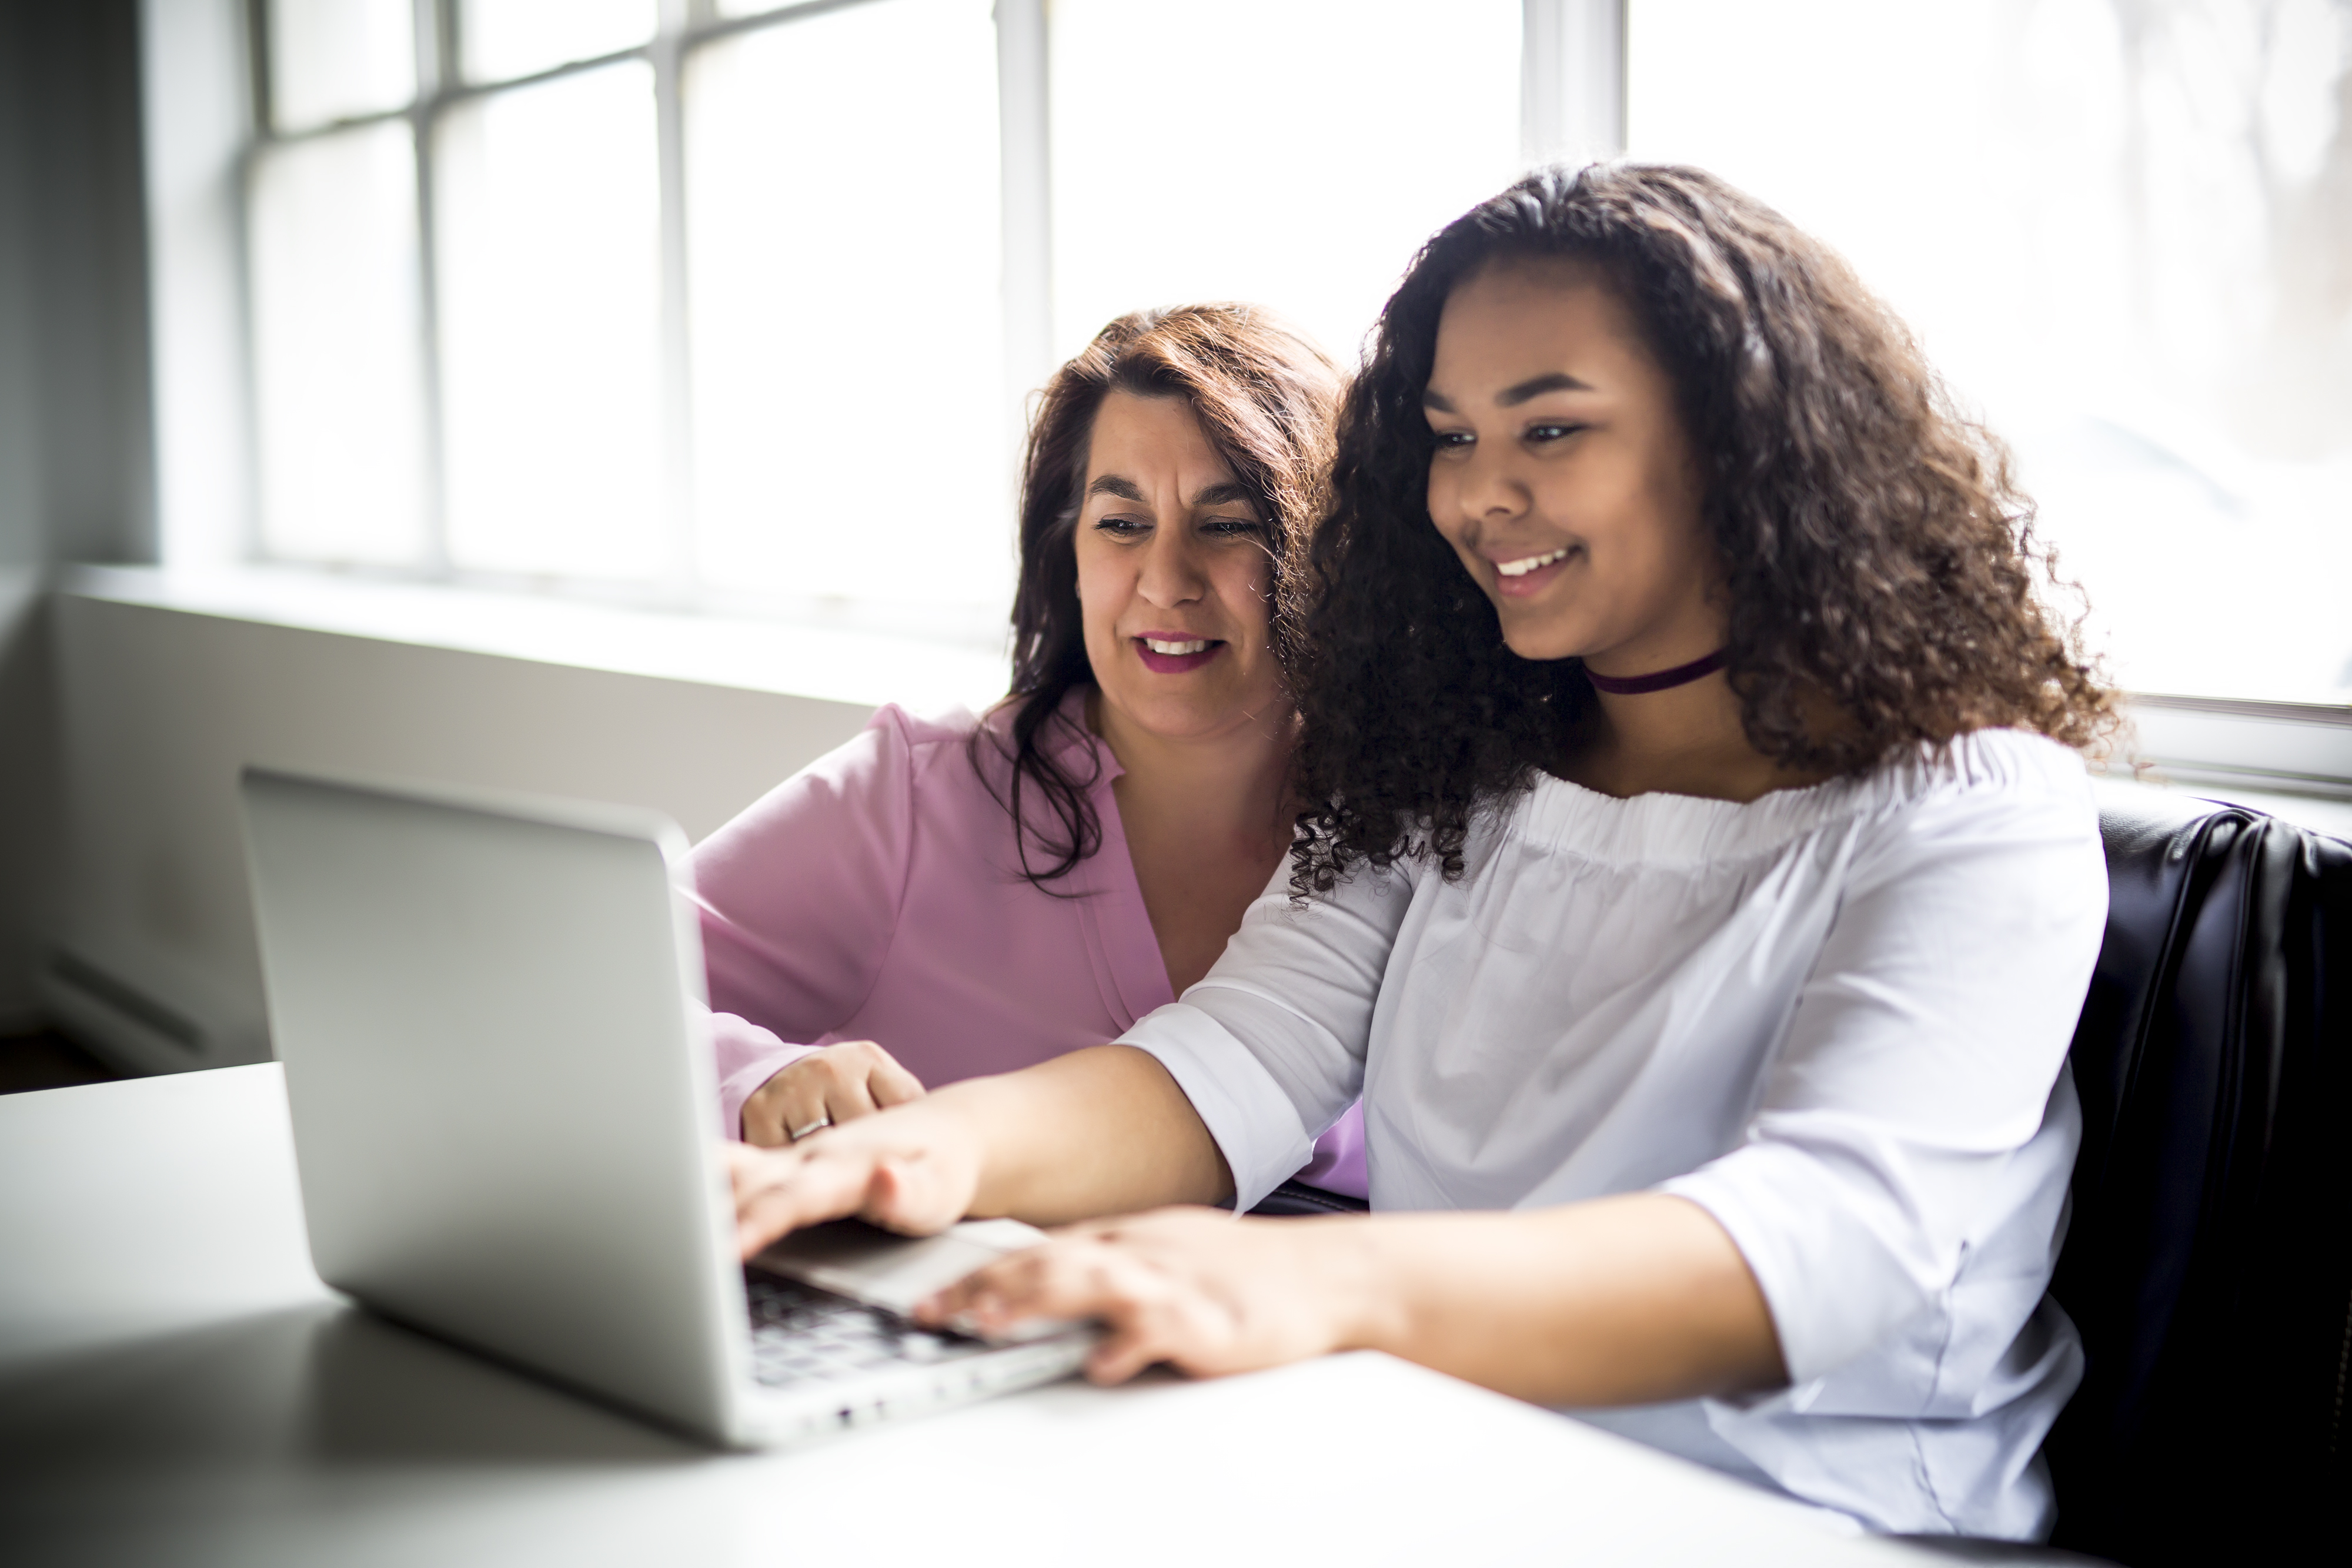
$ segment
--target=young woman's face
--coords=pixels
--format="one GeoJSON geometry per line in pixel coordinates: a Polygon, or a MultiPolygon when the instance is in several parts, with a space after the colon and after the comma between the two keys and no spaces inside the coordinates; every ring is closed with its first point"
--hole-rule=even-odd
{"type": "Polygon", "coordinates": [[[1718,576],[1701,518],[1702,486],[1664,370],[1653,359],[1614,290],[1589,266],[1529,260],[1492,266],[1456,287],[1442,313],[1423,409],[1436,438],[1426,490],[1431,518],[1497,610],[1506,643],[1523,658],[1547,660],[1579,655],[1603,675],[1641,675],[1704,657],[1723,644],[1726,621],[1712,591],[1718,576]]]}
{"type": "Polygon", "coordinates": [[[1247,722],[1280,702],[1280,685],[1269,642],[1272,571],[1267,522],[1181,398],[1144,398],[1114,390],[1106,396],[1094,422],[1075,546],[1087,650],[1102,699],[1126,720],[1153,734],[1179,738],[1209,736],[1247,722]]]}

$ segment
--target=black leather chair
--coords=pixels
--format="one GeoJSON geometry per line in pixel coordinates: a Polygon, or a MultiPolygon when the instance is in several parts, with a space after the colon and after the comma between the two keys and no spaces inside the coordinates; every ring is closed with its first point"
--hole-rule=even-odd
{"type": "Polygon", "coordinates": [[[2112,894],[2105,940],[2071,1052],[2085,1122],[2071,1221],[2052,1289],[2084,1336],[2087,1375],[2046,1446],[2061,1509],[2054,1544],[2144,1568],[2230,1561],[2352,1562],[2352,1520],[2343,1511],[2352,1474],[2352,846],[2245,809],[2157,797],[2102,816],[2112,894]]]}

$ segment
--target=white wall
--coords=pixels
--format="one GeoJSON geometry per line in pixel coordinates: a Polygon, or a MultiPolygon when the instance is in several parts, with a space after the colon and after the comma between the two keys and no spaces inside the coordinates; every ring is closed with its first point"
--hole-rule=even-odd
{"type": "Polygon", "coordinates": [[[235,791],[238,770],[248,762],[431,779],[649,806],[668,813],[695,839],[708,834],[767,789],[862,727],[867,705],[625,674],[323,632],[67,592],[50,602],[63,759],[65,863],[53,955],[42,976],[42,998],[51,1016],[126,1069],[168,1071],[266,1059],[268,1050],[235,791]],[[164,1014],[193,1026],[193,1046],[155,1025],[164,1014]]]}
{"type": "Polygon", "coordinates": [[[55,761],[43,591],[59,559],[133,560],[152,555],[152,518],[136,5],[132,0],[0,0],[0,1035],[37,1026],[33,969],[55,913],[48,899],[58,880],[55,761]]]}
{"type": "Polygon", "coordinates": [[[40,1023],[33,977],[44,934],[55,918],[51,893],[59,879],[57,795],[47,619],[41,597],[46,573],[37,566],[0,559],[0,1036],[30,1030],[40,1023]]]}

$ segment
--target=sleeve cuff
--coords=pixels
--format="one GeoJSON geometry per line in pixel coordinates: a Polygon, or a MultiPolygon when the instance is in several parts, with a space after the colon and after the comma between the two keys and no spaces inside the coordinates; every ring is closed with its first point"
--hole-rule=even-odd
{"type": "Polygon", "coordinates": [[[1927,1303],[1915,1284],[1881,1256],[1862,1260],[1857,1252],[1875,1252],[1859,1233],[1868,1228],[1845,1213],[1852,1201],[1803,1155],[1793,1149],[1752,1144],[1654,1189],[1698,1205],[1720,1225],[1737,1247],[1767,1301],[1792,1387],[1827,1375],[1882,1338],[1888,1324],[1902,1322],[1927,1303]],[[1822,1216],[1838,1216],[1846,1223],[1823,1226],[1822,1216]]]}
{"type": "MultiPolygon", "coordinates": [[[[724,1138],[740,1141],[742,1137],[741,1116],[744,1104],[771,1077],[819,1048],[776,1041],[747,1051],[721,1052],[722,1076],[719,1082],[719,1132],[724,1138]]],[[[714,1021],[724,1019],[728,1015],[715,1015],[714,1021]]]]}
{"type": "Polygon", "coordinates": [[[1116,1042],[1142,1050],[1159,1061],[1175,1079],[1223,1154],[1235,1185],[1234,1212],[1245,1212],[1310,1160],[1315,1144],[1288,1096],[1254,1055],[1206,1012],[1179,1001],[1156,1009],[1116,1042]]]}

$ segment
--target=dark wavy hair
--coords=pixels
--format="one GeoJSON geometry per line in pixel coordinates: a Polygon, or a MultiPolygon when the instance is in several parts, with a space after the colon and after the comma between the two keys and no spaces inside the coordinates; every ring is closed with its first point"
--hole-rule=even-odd
{"type": "Polygon", "coordinates": [[[2078,625],[2054,622],[2035,591],[2059,583],[2002,443],[1959,414],[1908,332],[1836,255],[1761,203],[1694,168],[1621,162],[1538,170],[1449,225],[1423,246],[1388,303],[1341,415],[1331,516],[1312,541],[1312,592],[1294,597],[1302,798],[1309,801],[1293,852],[1295,893],[1327,891],[1354,865],[1428,854],[1456,878],[1473,812],[1529,786],[1537,767],[1571,754],[1595,701],[1580,660],[1528,662],[1504,646],[1496,612],[1429,518],[1426,490],[1433,439],[1422,408],[1443,307],[1456,286],[1498,261],[1562,259],[1588,264],[1618,292],[1670,381],[1704,480],[1703,521],[1720,561],[1728,607],[1727,671],[1750,744],[1792,768],[1841,775],[1868,768],[1908,745],[1941,745],[1976,727],[2018,725],[2084,747],[2114,726],[2113,699],[2080,651],[2078,625]],[[1820,723],[1824,699],[1842,722],[1820,723]]]}
{"type": "Polygon", "coordinates": [[[1265,545],[1274,560],[1273,652],[1286,668],[1293,655],[1285,640],[1294,620],[1284,612],[1300,548],[1324,509],[1342,380],[1329,358],[1305,335],[1261,308],[1240,304],[1204,304],[1129,313],[1110,323],[1045,387],[1029,434],[1021,487],[1019,583],[1013,612],[1013,668],[1010,692],[998,707],[1012,710],[1009,726],[982,725],[971,738],[971,763],[1013,820],[1021,873],[1040,888],[1066,873],[1101,847],[1101,826],[1088,796],[1097,776],[1076,776],[1056,759],[1048,734],[1068,693],[1094,680],[1085,644],[1074,542],[1095,416],[1108,392],[1185,400],[1211,444],[1248,492],[1266,528],[1265,545]],[[1024,794],[1042,801],[1043,812],[1024,810],[1024,794]]]}

